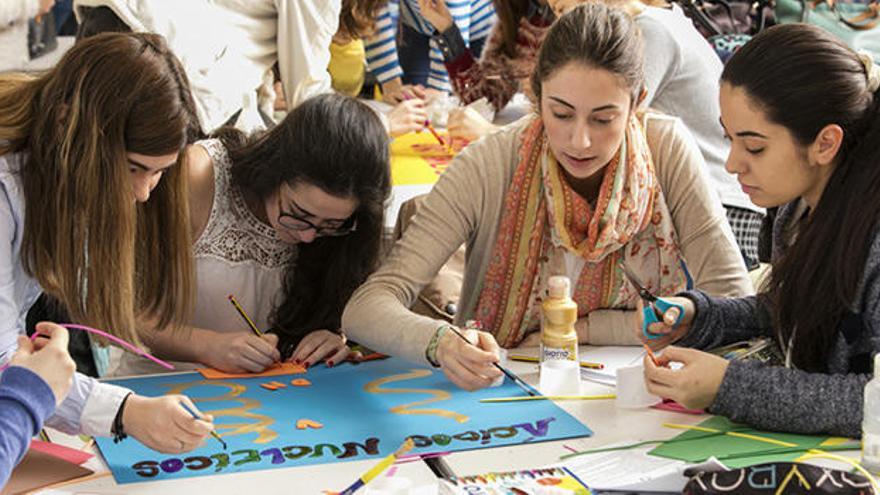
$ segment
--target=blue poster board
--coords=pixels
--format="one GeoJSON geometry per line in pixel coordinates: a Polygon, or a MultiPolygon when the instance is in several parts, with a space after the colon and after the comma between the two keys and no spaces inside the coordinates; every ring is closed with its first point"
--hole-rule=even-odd
{"type": "Polygon", "coordinates": [[[108,438],[97,439],[97,443],[117,482],[126,483],[200,476],[366,459],[380,459],[396,450],[409,436],[413,437],[416,447],[411,453],[450,452],[588,436],[592,434],[590,429],[550,401],[532,401],[501,403],[479,403],[480,398],[523,396],[523,391],[507,379],[502,386],[473,392],[464,391],[449,382],[440,370],[423,368],[401,359],[390,358],[354,365],[346,363],[332,368],[317,365],[304,374],[270,377],[206,380],[198,373],[159,375],[111,381],[146,396],[180,393],[189,396],[203,412],[213,414],[217,431],[230,446],[225,452],[218,441],[209,437],[204,446],[187,454],[167,455],[156,452],[131,439],[115,444],[108,438]],[[322,428],[297,429],[297,420],[306,419],[323,424],[322,428]],[[260,386],[272,381],[284,383],[287,387],[272,391],[260,386]],[[306,378],[312,385],[304,387],[291,386],[291,379],[306,378]]]}

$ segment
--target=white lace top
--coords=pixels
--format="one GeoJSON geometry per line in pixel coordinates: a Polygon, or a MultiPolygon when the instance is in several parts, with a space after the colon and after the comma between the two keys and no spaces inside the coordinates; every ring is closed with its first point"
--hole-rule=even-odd
{"type": "MultiPolygon", "coordinates": [[[[188,325],[218,331],[249,331],[249,327],[226,298],[231,293],[262,331],[269,328],[268,320],[275,305],[280,302],[282,277],[285,267],[295,259],[296,247],[279,240],[274,230],[260,220],[248,209],[241,191],[231,183],[231,163],[225,147],[219,140],[206,140],[196,143],[208,152],[214,167],[214,200],[207,224],[192,248],[196,262],[197,294],[194,313],[188,325]]],[[[126,352],[119,360],[119,365],[112,374],[119,375],[151,373],[167,371],[152,362],[126,352]]],[[[191,363],[174,363],[177,369],[193,369],[198,365],[191,363]]]]}

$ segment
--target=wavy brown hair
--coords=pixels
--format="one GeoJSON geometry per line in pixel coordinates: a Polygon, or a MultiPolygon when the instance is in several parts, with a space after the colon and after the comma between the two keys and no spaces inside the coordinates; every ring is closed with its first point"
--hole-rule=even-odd
{"type": "Polygon", "coordinates": [[[784,24],[763,31],[736,52],[726,65],[721,77],[722,83],[742,89],[763,112],[768,120],[786,128],[801,147],[809,146],[825,126],[836,123],[844,130],[843,142],[836,158],[836,165],[815,209],[800,227],[795,241],[773,265],[770,277],[760,293],[762,300],[771,308],[776,330],[785,344],[793,334],[792,362],[799,368],[810,371],[826,371],[828,355],[849,313],[859,311],[855,306],[871,244],[876,234],[880,197],[880,92],[870,91],[865,67],[852,50],[828,32],[808,24],[784,24]]]}
{"type": "Polygon", "coordinates": [[[198,123],[186,76],[180,64],[159,35],[107,33],[77,42],[53,69],[37,77],[14,75],[0,77],[0,155],[19,151],[27,154],[21,173],[25,212],[21,258],[25,270],[39,282],[45,292],[62,304],[74,320],[103,329],[119,337],[138,343],[134,316],[147,314],[162,326],[184,322],[192,301],[193,273],[191,268],[188,199],[183,162],[167,170],[147,203],[135,204],[126,152],[155,156],[180,152],[180,162],[185,160],[184,146],[198,135],[198,123]]]}
{"type": "Polygon", "coordinates": [[[511,58],[516,57],[516,46],[520,21],[527,16],[529,7],[531,0],[493,0],[493,5],[495,9],[497,21],[493,29],[500,29],[502,38],[502,52],[511,58]]]}
{"type": "Polygon", "coordinates": [[[375,25],[375,21],[378,10],[386,4],[388,0],[342,0],[342,6],[340,11],[339,26],[339,32],[352,39],[361,39],[370,36],[374,31],[375,25]]]}

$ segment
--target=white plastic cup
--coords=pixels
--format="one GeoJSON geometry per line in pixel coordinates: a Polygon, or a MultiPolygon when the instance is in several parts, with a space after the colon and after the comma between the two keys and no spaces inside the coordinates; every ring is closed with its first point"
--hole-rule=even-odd
{"type": "MultiPolygon", "coordinates": [[[[506,377],[503,373],[497,377],[488,387],[493,388],[499,387],[504,384],[506,377]]],[[[501,348],[499,351],[499,362],[504,366],[507,362],[507,353],[506,349],[501,348]]]]}
{"type": "Polygon", "coordinates": [[[635,366],[623,367],[617,369],[617,386],[615,403],[618,408],[631,409],[646,408],[658,403],[661,399],[657,396],[650,394],[646,387],[644,376],[644,367],[640,364],[635,366]]]}
{"type": "Polygon", "coordinates": [[[580,371],[579,362],[570,360],[560,359],[558,360],[546,360],[541,364],[540,368],[539,389],[542,395],[553,396],[580,395],[580,371]]]}
{"type": "Polygon", "coordinates": [[[411,480],[405,477],[397,476],[390,477],[382,476],[374,480],[365,486],[365,495],[408,495],[413,487],[411,480]]]}

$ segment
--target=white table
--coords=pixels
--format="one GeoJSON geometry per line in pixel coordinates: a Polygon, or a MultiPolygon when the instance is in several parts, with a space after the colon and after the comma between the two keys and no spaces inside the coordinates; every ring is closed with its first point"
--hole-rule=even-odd
{"type": "MultiPolygon", "coordinates": [[[[672,437],[682,432],[661,427],[664,422],[691,424],[700,422],[708,416],[689,415],[651,409],[636,410],[616,409],[613,399],[593,401],[570,401],[557,403],[565,410],[590,427],[594,433],[592,437],[574,440],[568,440],[459,452],[446,456],[445,460],[456,474],[461,475],[541,467],[558,462],[559,456],[569,452],[562,445],[575,443],[578,448],[596,447],[618,442],[633,442],[652,439],[672,437]]],[[[117,485],[111,477],[105,477],[68,486],[63,493],[96,494],[166,494],[175,493],[223,495],[228,494],[259,495],[319,493],[323,490],[344,488],[376,463],[377,459],[359,461],[192,478],[121,485],[117,485]]],[[[435,483],[435,477],[423,462],[412,462],[399,465],[396,476],[408,477],[416,486],[426,487],[435,483]]],[[[537,367],[532,363],[508,362],[508,367],[534,386],[538,381],[537,367]]],[[[583,392],[587,394],[608,394],[611,388],[583,381],[583,392]]],[[[100,460],[96,457],[86,466],[104,469],[100,460]]]]}

